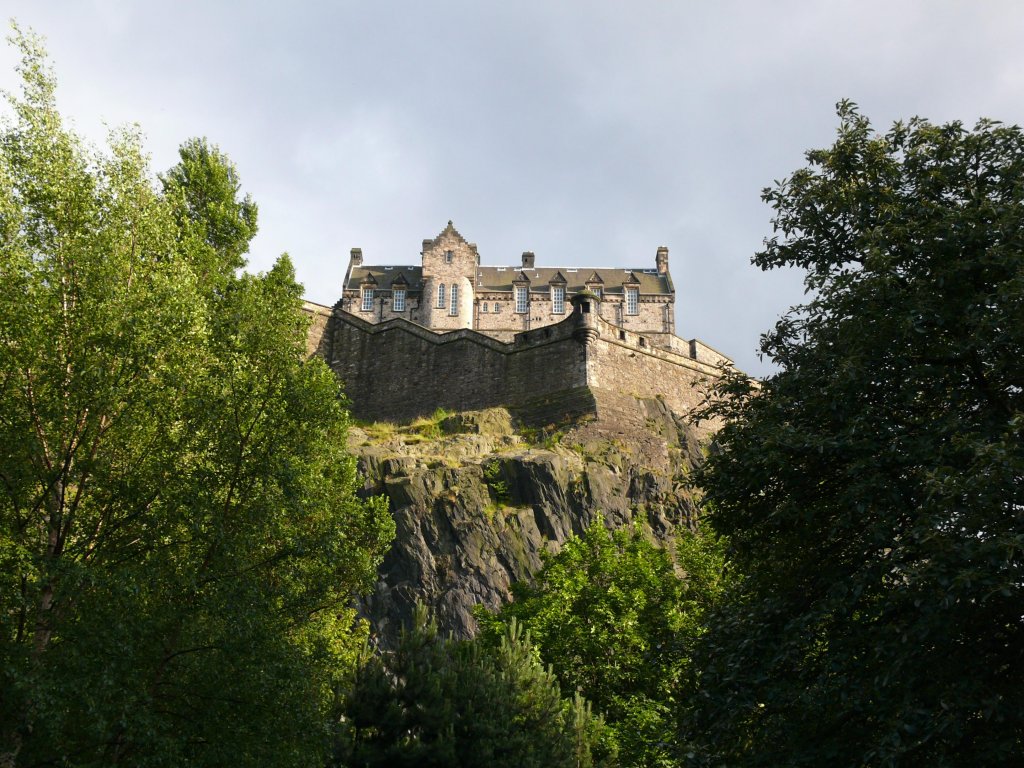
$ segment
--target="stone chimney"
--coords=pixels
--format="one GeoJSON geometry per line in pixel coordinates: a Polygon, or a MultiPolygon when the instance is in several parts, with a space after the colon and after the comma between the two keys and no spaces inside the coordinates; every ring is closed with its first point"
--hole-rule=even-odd
{"type": "Polygon", "coordinates": [[[350,262],[351,266],[361,266],[362,264],[363,257],[361,248],[352,248],[350,252],[350,262]]]}
{"type": "Polygon", "coordinates": [[[522,252],[522,268],[527,269],[533,269],[535,262],[535,253],[528,251],[522,252]]]}
{"type": "Polygon", "coordinates": [[[664,246],[660,246],[657,250],[656,257],[656,264],[658,275],[668,275],[668,248],[664,246]]]}

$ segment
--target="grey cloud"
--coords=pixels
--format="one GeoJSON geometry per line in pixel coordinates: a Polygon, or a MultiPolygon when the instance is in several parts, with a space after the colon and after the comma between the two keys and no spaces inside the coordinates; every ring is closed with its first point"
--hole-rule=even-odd
{"type": "MultiPolygon", "coordinates": [[[[803,294],[798,274],[760,274],[748,261],[770,230],[770,212],[759,200],[760,189],[802,165],[804,151],[833,141],[836,100],[851,96],[878,127],[918,113],[939,121],[986,116],[1020,123],[1024,56],[1016,40],[1024,9],[1015,2],[907,1],[665,3],[661,2],[366,2],[240,3],[216,0],[163,3],[9,0],[6,12],[47,37],[61,87],[58,99],[81,131],[102,140],[102,120],[142,124],[158,171],[174,162],[177,144],[191,135],[207,135],[238,163],[244,186],[260,203],[261,227],[250,258],[251,269],[266,269],[281,251],[289,251],[312,299],[330,303],[337,297],[349,247],[359,245],[370,260],[414,263],[421,239],[435,235],[450,217],[491,263],[514,261],[522,250],[535,250],[539,263],[573,265],[652,264],[657,245],[670,246],[681,334],[699,336],[755,374],[770,370],[754,354],[759,334],[803,294]]],[[[14,85],[11,51],[0,51],[0,88],[14,85]]]]}

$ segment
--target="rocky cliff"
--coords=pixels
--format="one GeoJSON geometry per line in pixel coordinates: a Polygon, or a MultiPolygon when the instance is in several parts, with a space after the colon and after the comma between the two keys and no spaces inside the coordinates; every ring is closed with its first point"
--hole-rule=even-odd
{"type": "Polygon", "coordinates": [[[633,526],[669,543],[676,527],[696,525],[696,506],[684,479],[702,456],[696,432],[659,399],[619,398],[607,402],[598,418],[539,428],[516,427],[507,410],[498,409],[421,419],[408,425],[370,424],[351,429],[350,444],[365,478],[365,494],[386,494],[397,524],[397,537],[380,570],[375,590],[363,600],[363,610],[372,622],[379,643],[390,646],[418,600],[431,608],[443,628],[458,636],[471,636],[477,627],[471,609],[479,603],[494,609],[509,599],[511,584],[529,578],[541,565],[541,552],[556,551],[569,536],[580,533],[600,517],[610,527],[633,526]]]}

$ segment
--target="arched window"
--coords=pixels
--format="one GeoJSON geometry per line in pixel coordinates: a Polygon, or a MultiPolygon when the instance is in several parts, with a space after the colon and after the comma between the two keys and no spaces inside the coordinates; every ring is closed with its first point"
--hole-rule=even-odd
{"type": "Polygon", "coordinates": [[[458,296],[459,290],[458,285],[454,284],[451,287],[451,293],[450,300],[449,315],[454,316],[458,315],[458,296]]]}
{"type": "Polygon", "coordinates": [[[445,283],[438,284],[437,297],[437,302],[436,304],[437,308],[444,308],[446,305],[446,292],[445,283]]]}

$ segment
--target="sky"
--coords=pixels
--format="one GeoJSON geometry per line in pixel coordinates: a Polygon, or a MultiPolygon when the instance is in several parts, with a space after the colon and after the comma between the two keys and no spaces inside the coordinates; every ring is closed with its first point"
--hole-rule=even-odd
{"type": "MultiPolygon", "coordinates": [[[[759,199],[761,190],[803,166],[805,150],[830,146],[837,130],[836,101],[851,98],[879,130],[916,115],[938,122],[987,118],[1024,123],[1024,4],[1015,0],[619,1],[596,0],[281,2],[210,0],[4,0],[1,13],[44,36],[58,82],[58,103],[79,134],[102,145],[109,127],[139,123],[156,173],[174,165],[181,142],[204,135],[236,163],[244,190],[258,202],[260,230],[252,244],[248,268],[265,271],[282,252],[289,252],[309,300],[332,305],[339,297],[350,248],[361,247],[367,264],[417,264],[422,240],[436,236],[451,218],[467,240],[477,243],[483,264],[518,265],[522,251],[535,251],[538,266],[653,268],[657,246],[669,246],[679,336],[700,338],[755,376],[773,370],[757,353],[759,336],[803,296],[802,275],[792,271],[761,272],[749,262],[771,231],[771,209],[759,199]]],[[[14,51],[0,47],[0,89],[17,89],[14,51]]]]}

